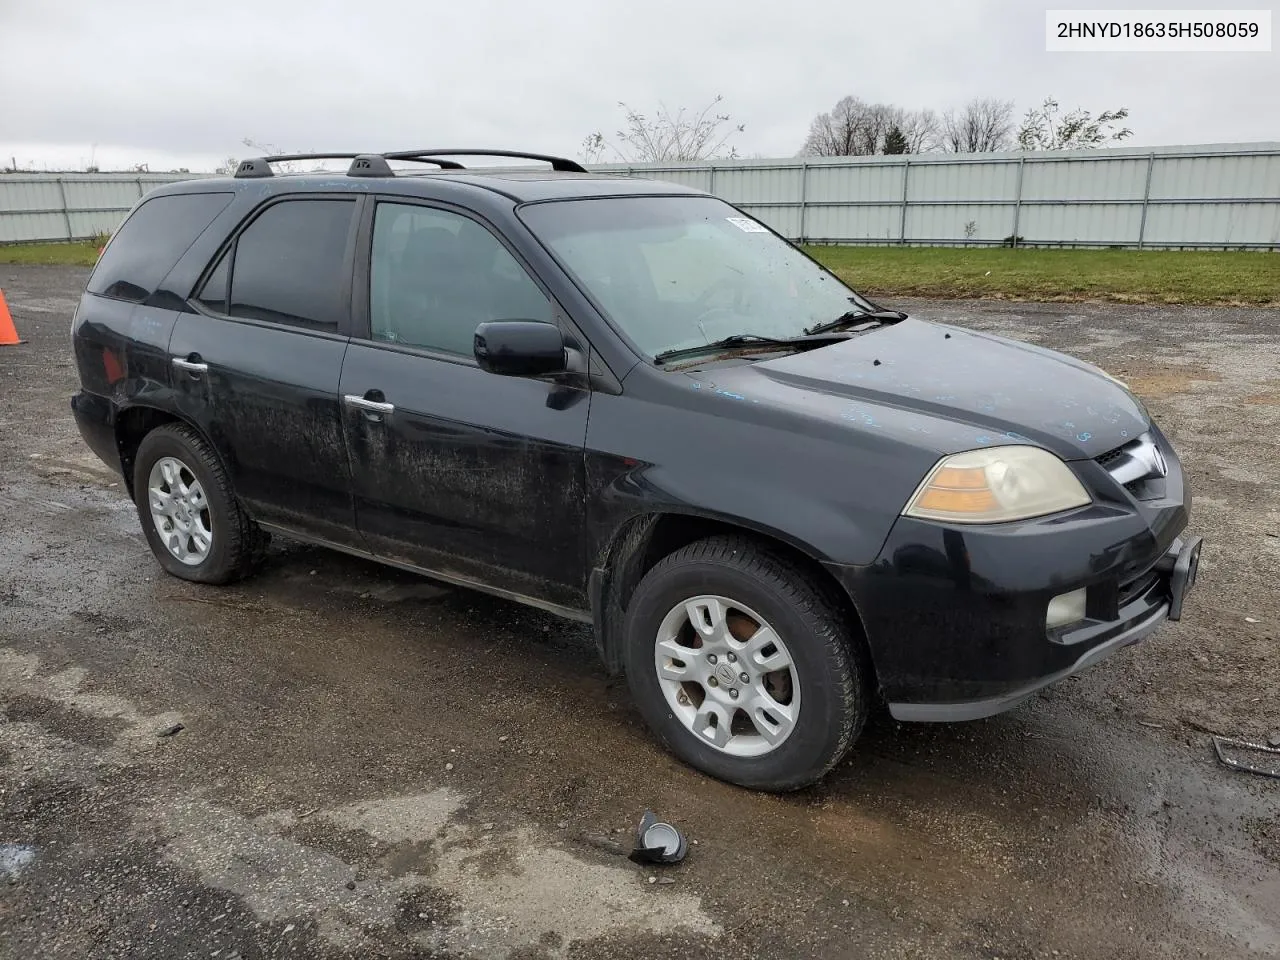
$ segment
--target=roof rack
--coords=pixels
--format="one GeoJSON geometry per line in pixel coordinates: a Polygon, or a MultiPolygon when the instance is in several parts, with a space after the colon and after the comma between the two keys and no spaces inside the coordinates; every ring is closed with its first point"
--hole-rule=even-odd
{"type": "Polygon", "coordinates": [[[461,163],[443,158],[450,156],[481,156],[504,157],[543,161],[551,164],[553,171],[588,173],[582,165],[570,159],[542,154],[517,151],[458,148],[437,148],[433,149],[375,153],[354,153],[348,152],[275,155],[241,161],[234,173],[235,178],[263,178],[275,176],[269,164],[282,162],[323,159],[352,159],[347,175],[355,177],[384,177],[396,175],[387,161],[392,160],[432,164],[442,169],[466,169],[461,163]]]}
{"type": "MultiPolygon", "coordinates": [[[[277,155],[241,161],[234,174],[234,178],[262,178],[275,176],[269,164],[282,162],[323,159],[349,159],[353,161],[347,173],[352,176],[393,176],[394,174],[381,155],[377,154],[346,152],[277,155]]],[[[425,158],[403,158],[434,165],[444,169],[464,169],[463,165],[452,160],[425,158]]]]}
{"type": "Polygon", "coordinates": [[[386,153],[382,155],[385,159],[407,160],[422,159],[446,156],[479,156],[502,157],[535,160],[550,163],[553,170],[564,172],[589,173],[582,165],[572,159],[537,153],[518,151],[463,148],[433,148],[429,149],[386,153]]]}

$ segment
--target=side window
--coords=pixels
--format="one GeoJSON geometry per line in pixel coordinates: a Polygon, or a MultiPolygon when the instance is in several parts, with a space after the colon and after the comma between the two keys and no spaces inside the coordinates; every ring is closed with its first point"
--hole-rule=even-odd
{"type": "MultiPolygon", "coordinates": [[[[272,204],[245,229],[236,242],[231,269],[229,315],[324,330],[334,330],[350,306],[343,296],[343,275],[347,269],[346,252],[355,205],[354,200],[327,200],[299,199],[272,204]]],[[[210,287],[222,269],[220,264],[199,297],[218,297],[210,287]]]]}
{"type": "Polygon", "coordinates": [[[232,192],[174,194],[155,197],[140,204],[118,230],[95,268],[87,286],[89,293],[141,303],[149,296],[196,239],[232,201],[232,192]]]}
{"type": "Polygon", "coordinates": [[[220,257],[217,265],[214,270],[209,276],[194,299],[210,310],[219,313],[227,313],[227,307],[229,272],[231,253],[227,252],[220,257]]]}
{"type": "Polygon", "coordinates": [[[516,260],[488,230],[467,217],[437,209],[393,203],[379,203],[375,214],[370,269],[370,317],[372,338],[468,356],[472,354],[475,329],[482,322],[501,319],[552,320],[552,305],[516,260]]]}

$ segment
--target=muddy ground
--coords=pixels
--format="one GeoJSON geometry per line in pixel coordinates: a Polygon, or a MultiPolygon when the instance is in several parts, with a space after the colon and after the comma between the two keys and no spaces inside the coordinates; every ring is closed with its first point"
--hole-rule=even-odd
{"type": "Polygon", "coordinates": [[[1280,313],[1266,310],[911,302],[911,311],[1075,352],[1129,381],[1181,449],[1195,494],[1192,531],[1206,536],[1201,579],[1183,620],[1005,716],[957,726],[910,726],[877,717],[848,761],[816,789],[785,797],[749,793],[707,779],[662,753],[641,725],[624,688],[607,683],[583,628],[528,609],[300,545],[276,542],[262,575],[233,588],[201,588],[164,576],[150,557],[120,483],[85,453],[70,416],[69,322],[83,270],[0,266],[0,283],[27,344],[0,349],[0,957],[18,958],[495,957],[1082,957],[1280,957],[1280,782],[1231,771],[1215,762],[1206,731],[1263,738],[1280,724],[1280,313]],[[646,806],[682,825],[697,844],[681,866],[642,870],[618,854],[646,806]]]}

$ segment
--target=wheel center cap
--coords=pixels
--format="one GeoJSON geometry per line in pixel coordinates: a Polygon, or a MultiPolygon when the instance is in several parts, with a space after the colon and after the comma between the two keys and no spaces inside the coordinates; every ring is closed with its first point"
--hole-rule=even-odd
{"type": "Polygon", "coordinates": [[[716,666],[715,674],[720,683],[725,686],[733,686],[737,679],[737,674],[728,664],[722,663],[716,666]]]}

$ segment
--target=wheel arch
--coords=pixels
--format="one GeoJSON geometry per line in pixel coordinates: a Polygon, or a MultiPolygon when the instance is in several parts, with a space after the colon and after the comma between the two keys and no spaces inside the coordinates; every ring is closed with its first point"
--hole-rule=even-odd
{"type": "Polygon", "coordinates": [[[633,516],[620,525],[597,557],[590,575],[589,592],[598,650],[608,672],[615,676],[622,672],[621,622],[631,598],[644,575],[664,557],[690,543],[712,536],[725,534],[744,537],[795,565],[838,606],[867,654],[874,675],[875,668],[861,615],[852,596],[812,550],[778,534],[723,518],[672,511],[662,511],[633,516]]]}
{"type": "Polygon", "coordinates": [[[180,424],[191,429],[200,437],[226,469],[227,465],[221,452],[205,431],[192,421],[169,410],[144,404],[133,404],[117,412],[114,425],[117,450],[120,458],[121,470],[129,497],[134,497],[134,471],[136,455],[144,438],[159,427],[169,424],[180,424]]]}

